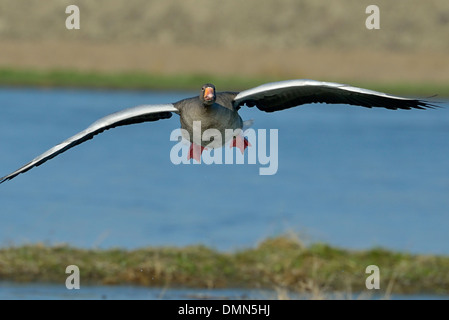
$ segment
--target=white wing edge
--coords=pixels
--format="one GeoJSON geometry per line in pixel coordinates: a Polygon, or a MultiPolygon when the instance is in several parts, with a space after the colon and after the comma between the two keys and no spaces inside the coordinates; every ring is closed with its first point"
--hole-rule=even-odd
{"type": "Polygon", "coordinates": [[[10,174],[0,178],[0,184],[36,166],[36,164],[45,159],[49,160],[58,154],[60,151],[74,142],[79,141],[83,142],[84,138],[97,131],[112,125],[121,121],[148,114],[152,114],[160,112],[172,112],[177,113],[180,111],[172,104],[160,104],[156,105],[142,105],[122,110],[104,117],[94,122],[87,128],[53,147],[40,155],[25,165],[10,174]]]}
{"type": "Polygon", "coordinates": [[[330,87],[337,88],[343,90],[359,93],[379,96],[403,100],[409,100],[411,99],[391,95],[384,93],[362,88],[350,86],[349,85],[331,82],[326,82],[314,80],[306,79],[297,79],[295,80],[288,80],[276,82],[267,83],[247,90],[242,91],[235,96],[234,101],[239,102],[237,101],[242,100],[250,96],[255,95],[267,93],[271,91],[275,92],[283,89],[295,87],[315,86],[320,87],[330,87]]]}

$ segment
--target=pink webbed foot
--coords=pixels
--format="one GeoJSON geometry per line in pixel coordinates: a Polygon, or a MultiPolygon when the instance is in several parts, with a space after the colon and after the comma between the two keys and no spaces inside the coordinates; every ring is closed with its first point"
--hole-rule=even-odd
{"type": "Polygon", "coordinates": [[[201,158],[202,152],[206,149],[207,151],[207,148],[198,145],[194,143],[191,143],[189,151],[187,158],[187,160],[194,159],[198,162],[201,162],[201,158]]]}
{"type": "Polygon", "coordinates": [[[245,149],[248,147],[251,147],[251,145],[247,138],[240,135],[239,135],[235,137],[234,137],[230,145],[230,148],[236,147],[240,149],[241,153],[243,154],[245,149]]]}

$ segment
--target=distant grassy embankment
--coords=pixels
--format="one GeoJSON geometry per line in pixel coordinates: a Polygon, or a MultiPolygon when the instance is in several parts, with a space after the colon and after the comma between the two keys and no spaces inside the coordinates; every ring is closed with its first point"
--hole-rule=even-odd
{"type": "MultiPolygon", "coordinates": [[[[0,85],[11,86],[63,87],[106,89],[142,89],[165,90],[197,90],[202,84],[210,82],[215,84],[221,91],[234,90],[244,90],[264,83],[283,80],[283,78],[222,76],[216,76],[204,74],[189,74],[172,75],[154,74],[139,72],[126,72],[114,73],[65,70],[52,70],[48,71],[36,70],[21,70],[0,68],[0,85]]],[[[371,83],[354,81],[349,84],[383,92],[401,95],[423,97],[437,96],[449,97],[449,83],[399,83],[395,82],[387,83],[371,83]]]]}
{"type": "Polygon", "coordinates": [[[26,70],[4,69],[0,69],[0,85],[13,86],[63,87],[90,88],[113,89],[158,89],[162,90],[193,89],[197,90],[201,85],[208,82],[212,82],[224,90],[243,88],[259,84],[265,81],[260,79],[228,76],[221,76],[223,77],[194,74],[167,75],[159,74],[159,75],[140,72],[128,72],[112,73],[88,71],[60,70],[52,70],[48,71],[36,70],[26,70]]]}
{"type": "Polygon", "coordinates": [[[0,280],[66,283],[65,268],[73,264],[79,267],[82,284],[125,284],[164,287],[220,288],[227,287],[281,289],[300,293],[371,292],[386,294],[395,293],[418,293],[449,294],[449,257],[407,254],[378,248],[362,251],[351,251],[319,243],[306,247],[297,239],[286,236],[280,236],[262,241],[257,247],[233,252],[221,252],[202,246],[147,248],[132,250],[112,249],[108,250],[90,249],[79,249],[63,245],[59,246],[30,245],[0,249],[0,280]],[[364,272],[369,265],[377,265],[380,270],[380,290],[366,290],[365,281],[369,275],[364,272]]]}
{"type": "Polygon", "coordinates": [[[279,80],[304,78],[345,83],[396,94],[423,97],[434,95],[449,96],[449,7],[446,0],[376,0],[380,12],[380,30],[370,30],[366,28],[367,6],[374,4],[369,0],[343,0],[332,2],[324,0],[288,0],[244,1],[230,0],[217,3],[206,0],[184,1],[113,0],[103,1],[79,0],[47,0],[43,6],[41,0],[4,1],[0,17],[1,68],[0,85],[57,86],[136,89],[196,89],[205,82],[214,82],[220,90],[241,90],[263,83],[279,80]],[[66,29],[67,5],[77,5],[80,10],[80,30],[66,29]]]}

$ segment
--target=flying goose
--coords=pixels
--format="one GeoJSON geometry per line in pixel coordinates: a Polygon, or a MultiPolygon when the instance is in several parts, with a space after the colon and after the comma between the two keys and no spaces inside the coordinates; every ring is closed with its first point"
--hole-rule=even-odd
{"type": "MultiPolygon", "coordinates": [[[[260,110],[267,112],[273,112],[301,105],[315,103],[346,104],[370,108],[377,107],[395,110],[400,109],[424,109],[437,107],[438,106],[423,100],[405,98],[343,84],[303,79],[268,83],[240,92],[216,92],[214,84],[206,84],[202,86],[199,96],[184,99],[174,103],[151,105],[142,105],[122,110],[99,119],[87,128],[48,150],[17,170],[1,178],[0,184],[49,160],[71,148],[92,138],[103,131],[120,126],[171,118],[173,113],[179,114],[183,134],[187,132],[186,138],[190,140],[191,144],[188,159],[193,158],[199,161],[204,148],[210,146],[210,141],[194,140],[193,136],[194,126],[200,125],[201,133],[208,129],[216,129],[222,133],[227,129],[241,130],[244,124],[237,111],[243,106],[252,107],[256,106],[260,110]]],[[[232,136],[231,147],[238,147],[242,152],[249,146],[249,142],[241,134],[232,136]]],[[[216,142],[212,147],[220,147],[228,141],[223,140],[216,142]]]]}

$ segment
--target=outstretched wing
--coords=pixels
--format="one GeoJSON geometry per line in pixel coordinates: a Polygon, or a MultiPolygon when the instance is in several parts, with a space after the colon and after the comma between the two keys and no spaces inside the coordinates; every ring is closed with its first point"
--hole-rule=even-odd
{"type": "Polygon", "coordinates": [[[71,137],[50,149],[34,159],[19,169],[10,174],[0,178],[0,184],[15,177],[18,175],[27,171],[34,167],[38,166],[71,148],[94,137],[96,135],[106,130],[119,126],[134,124],[143,122],[156,121],[160,119],[166,119],[171,117],[173,112],[178,114],[178,109],[172,104],[162,104],[158,105],[143,105],[134,107],[117,112],[100,119],[84,130],[71,137]]]}
{"type": "Polygon", "coordinates": [[[433,108],[437,106],[422,100],[411,99],[390,95],[384,93],[337,83],[316,81],[312,80],[303,79],[301,80],[291,80],[269,83],[250,89],[241,92],[236,95],[233,103],[235,108],[239,109],[243,105],[250,107],[257,106],[258,109],[268,112],[272,112],[289,108],[305,104],[316,103],[347,104],[371,108],[372,107],[378,107],[396,110],[397,109],[420,109],[433,108]]]}

